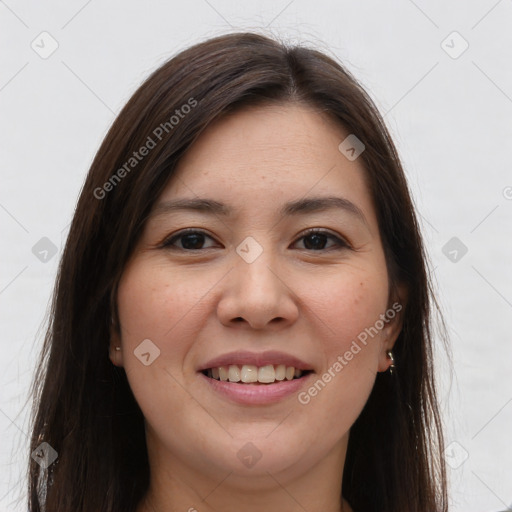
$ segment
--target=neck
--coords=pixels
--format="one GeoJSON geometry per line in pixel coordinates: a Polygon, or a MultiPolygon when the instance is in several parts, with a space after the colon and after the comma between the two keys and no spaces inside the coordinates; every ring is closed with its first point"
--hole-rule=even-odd
{"type": "MultiPolygon", "coordinates": [[[[201,467],[195,467],[188,461],[178,460],[175,455],[165,452],[160,445],[157,450],[149,435],[147,440],[151,474],[150,486],[145,497],[137,508],[137,512],[217,512],[221,510],[225,512],[254,512],[264,510],[268,512],[305,512],[352,512],[348,503],[341,499],[342,479],[348,436],[344,437],[338,445],[327,455],[307,470],[301,471],[296,469],[301,465],[301,461],[284,470],[274,472],[264,468],[255,466],[251,475],[242,475],[233,470],[226,469],[221,473],[218,468],[208,468],[204,461],[201,467]]],[[[303,465],[308,466],[304,460],[303,465]]]]}
{"type": "MultiPolygon", "coordinates": [[[[155,497],[149,494],[148,494],[137,509],[137,512],[172,512],[180,510],[191,512],[218,512],[219,508],[214,508],[206,502],[208,496],[202,499],[200,498],[194,502],[195,506],[183,508],[184,504],[168,505],[163,505],[155,501],[155,497]]],[[[335,508],[322,510],[327,512],[331,510],[334,512],[354,512],[346,500],[342,499],[342,502],[335,508]]],[[[305,510],[309,510],[302,506],[297,501],[297,509],[282,508],[279,510],[299,510],[302,512],[305,510]]],[[[229,512],[232,510],[239,510],[235,507],[223,509],[229,512]]],[[[274,510],[272,509],[266,508],[265,510],[274,510]]],[[[268,503],[264,506],[268,507],[268,503]]],[[[192,500],[187,503],[192,503],[192,500]]]]}

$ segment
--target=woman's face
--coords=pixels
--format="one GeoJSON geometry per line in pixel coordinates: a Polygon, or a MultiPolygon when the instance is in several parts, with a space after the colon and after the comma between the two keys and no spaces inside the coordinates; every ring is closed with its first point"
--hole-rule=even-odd
{"type": "Polygon", "coordinates": [[[365,181],[361,158],[351,161],[337,148],[349,134],[323,115],[301,105],[244,109],[212,124],[180,162],[175,174],[155,205],[138,245],[121,278],[117,299],[122,336],[112,335],[111,361],[124,367],[130,386],[146,420],[148,448],[151,463],[172,472],[219,481],[227,474],[246,486],[257,485],[257,476],[273,475],[281,484],[315,469],[330,471],[343,465],[348,433],[369,397],[377,372],[386,370],[390,363],[385,351],[391,348],[399,332],[399,306],[388,303],[388,275],[375,212],[365,181]],[[177,201],[197,201],[196,208],[180,208],[177,201]],[[290,367],[303,369],[302,378],[287,380],[294,372],[290,367]],[[266,382],[230,382],[239,379],[250,381],[256,378],[266,382]],[[312,227],[321,233],[307,234],[312,227]]]}

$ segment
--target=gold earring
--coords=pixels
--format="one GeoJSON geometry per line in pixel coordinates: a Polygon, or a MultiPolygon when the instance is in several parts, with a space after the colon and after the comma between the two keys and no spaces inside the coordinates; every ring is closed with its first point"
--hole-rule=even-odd
{"type": "Polygon", "coordinates": [[[391,359],[391,364],[389,367],[389,372],[392,376],[394,371],[395,367],[394,361],[395,362],[393,354],[391,350],[388,350],[387,353],[388,358],[391,359]]]}

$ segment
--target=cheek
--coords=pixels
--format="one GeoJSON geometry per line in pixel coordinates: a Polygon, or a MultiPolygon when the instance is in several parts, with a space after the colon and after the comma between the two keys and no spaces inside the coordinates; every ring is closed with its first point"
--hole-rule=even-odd
{"type": "Polygon", "coordinates": [[[386,313],[388,290],[387,274],[375,272],[366,273],[359,271],[339,273],[339,277],[326,280],[323,287],[318,287],[309,294],[311,308],[315,326],[314,336],[319,340],[318,347],[323,353],[323,367],[317,379],[304,395],[301,403],[316,411],[314,417],[333,424],[333,433],[346,431],[362,409],[372,389],[376,376],[383,332],[380,317],[386,313]]]}
{"type": "MultiPolygon", "coordinates": [[[[199,281],[195,280],[190,281],[183,273],[173,272],[158,263],[139,262],[126,270],[120,283],[117,297],[121,330],[123,357],[122,363],[127,375],[130,385],[142,408],[158,407],[157,394],[155,390],[164,388],[179,401],[180,395],[181,375],[186,357],[197,334],[202,328],[201,320],[204,308],[204,297],[209,285],[208,280],[199,281]]],[[[146,412],[151,417],[151,413],[147,408],[146,412]]]]}
{"type": "Polygon", "coordinates": [[[373,339],[380,337],[380,329],[377,335],[372,328],[386,310],[387,306],[388,288],[387,273],[365,272],[360,269],[354,270],[350,269],[332,276],[328,279],[321,281],[321,286],[309,287],[310,292],[305,292],[308,297],[308,305],[319,319],[315,323],[322,328],[325,350],[333,359],[333,353],[337,355],[349,349],[352,341],[358,338],[364,341],[365,335],[370,329],[373,335],[367,337],[373,339]]]}
{"type": "Polygon", "coordinates": [[[185,279],[181,278],[177,272],[170,273],[162,264],[146,261],[141,258],[126,269],[120,282],[117,296],[121,333],[123,364],[131,389],[144,415],[152,423],[169,414],[163,412],[163,405],[175,411],[184,407],[186,398],[182,391],[181,373],[184,359],[189,349],[187,342],[192,333],[186,333],[194,324],[194,316],[200,307],[201,299],[205,292],[185,279]]]}
{"type": "Polygon", "coordinates": [[[118,294],[118,304],[123,336],[123,342],[134,348],[133,344],[147,338],[152,339],[163,350],[178,348],[179,344],[171,341],[184,339],[183,332],[187,326],[198,326],[196,320],[203,308],[205,294],[212,285],[214,281],[210,284],[208,278],[199,280],[192,277],[189,279],[186,272],[170,271],[162,265],[153,265],[145,263],[137,265],[126,272],[121,281],[118,294]]]}
{"type": "Polygon", "coordinates": [[[344,281],[342,288],[333,286],[332,292],[325,297],[319,310],[315,311],[322,322],[315,322],[322,333],[322,343],[321,347],[324,357],[324,366],[298,398],[303,416],[307,421],[311,445],[327,452],[351,427],[363,409],[374,385],[377,371],[381,332],[370,329],[385,311],[387,292],[385,287],[380,288],[358,279],[344,281]]]}

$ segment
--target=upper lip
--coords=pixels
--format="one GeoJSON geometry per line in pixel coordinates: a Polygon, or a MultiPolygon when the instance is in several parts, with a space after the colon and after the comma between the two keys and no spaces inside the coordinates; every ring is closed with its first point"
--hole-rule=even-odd
{"type": "Polygon", "coordinates": [[[312,366],[303,361],[297,357],[292,355],[277,351],[267,351],[258,353],[247,351],[237,351],[218,356],[200,365],[198,371],[224,366],[235,365],[253,365],[259,367],[270,365],[276,365],[283,364],[287,366],[291,366],[301,370],[312,370],[312,366]]]}

